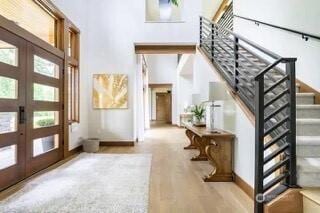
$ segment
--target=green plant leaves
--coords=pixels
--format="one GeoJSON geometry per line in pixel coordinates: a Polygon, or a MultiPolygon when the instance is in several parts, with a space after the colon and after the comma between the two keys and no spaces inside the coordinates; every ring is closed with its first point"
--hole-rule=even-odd
{"type": "Polygon", "coordinates": [[[178,7],[179,5],[179,4],[178,0],[169,0],[172,4],[178,7]]]}
{"type": "Polygon", "coordinates": [[[198,120],[202,120],[200,119],[204,118],[205,114],[205,108],[201,105],[195,105],[193,109],[191,111],[197,119],[198,120]]]}

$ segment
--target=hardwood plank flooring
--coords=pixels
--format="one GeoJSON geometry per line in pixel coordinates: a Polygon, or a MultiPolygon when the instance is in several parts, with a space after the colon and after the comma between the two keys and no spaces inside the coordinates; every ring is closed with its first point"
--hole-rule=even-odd
{"type": "MultiPolygon", "coordinates": [[[[204,183],[201,177],[211,171],[211,166],[206,162],[191,162],[190,159],[193,155],[197,154],[197,150],[185,150],[182,148],[189,143],[184,129],[173,126],[163,125],[155,125],[152,129],[147,131],[145,141],[137,143],[134,147],[127,147],[123,146],[113,147],[101,147],[100,152],[103,153],[152,153],[153,157],[152,161],[149,204],[149,213],[238,213],[253,212],[253,202],[238,186],[233,183],[204,183]]],[[[60,162],[16,185],[1,193],[0,194],[0,200],[21,189],[31,179],[56,168],[74,157],[72,157],[60,162]]]]}
{"type": "Polygon", "coordinates": [[[206,174],[211,170],[211,166],[206,162],[191,162],[190,158],[198,152],[195,150],[184,150],[183,147],[188,144],[188,140],[185,134],[185,130],[177,127],[166,125],[155,125],[152,129],[147,131],[145,141],[137,143],[134,147],[102,147],[101,152],[104,153],[153,153],[151,173],[150,194],[150,200],[149,213],[232,213],[253,212],[253,202],[238,186],[233,183],[203,183],[202,176],[206,174]]]}

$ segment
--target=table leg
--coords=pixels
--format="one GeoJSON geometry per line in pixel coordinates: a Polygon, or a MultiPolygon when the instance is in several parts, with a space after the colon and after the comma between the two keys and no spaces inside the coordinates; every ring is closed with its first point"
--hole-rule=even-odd
{"type": "Polygon", "coordinates": [[[210,174],[203,177],[204,182],[229,182],[233,181],[232,166],[231,148],[231,144],[227,142],[221,143],[214,141],[213,141],[208,145],[206,146],[205,151],[207,155],[209,163],[213,166],[213,170],[210,173],[210,174]]]}
{"type": "Polygon", "coordinates": [[[207,156],[205,152],[205,148],[208,144],[209,143],[208,139],[200,137],[196,135],[194,139],[195,144],[199,151],[199,154],[191,159],[191,161],[206,161],[208,160],[207,156]]]}
{"type": "Polygon", "coordinates": [[[195,134],[191,131],[187,129],[186,132],[187,137],[189,138],[190,144],[187,146],[183,148],[187,150],[190,149],[197,149],[197,148],[194,142],[194,138],[195,134]]]}

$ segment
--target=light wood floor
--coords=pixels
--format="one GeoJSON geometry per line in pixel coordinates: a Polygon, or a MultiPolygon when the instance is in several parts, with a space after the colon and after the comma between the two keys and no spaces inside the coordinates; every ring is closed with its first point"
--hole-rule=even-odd
{"type": "Polygon", "coordinates": [[[137,143],[135,147],[103,147],[101,152],[106,153],[152,153],[153,157],[151,170],[150,201],[149,213],[231,213],[253,212],[253,202],[244,192],[233,183],[204,183],[201,178],[212,169],[207,162],[191,162],[190,158],[198,152],[194,150],[183,150],[183,147],[188,144],[184,129],[165,125],[161,125],[153,128],[147,131],[145,141],[137,143]]]}
{"type": "MultiPolygon", "coordinates": [[[[233,183],[204,183],[201,178],[212,169],[207,162],[191,162],[190,158],[198,152],[194,150],[184,150],[183,147],[188,144],[187,138],[185,135],[185,130],[180,128],[166,125],[159,125],[146,132],[146,141],[137,143],[134,147],[101,147],[101,153],[152,153],[153,158],[152,161],[150,190],[149,213],[232,213],[253,212],[253,202],[244,192],[233,183]]],[[[60,162],[16,185],[1,193],[0,194],[0,201],[8,196],[24,187],[25,184],[33,178],[53,169],[73,158],[73,157],[60,162]]]]}

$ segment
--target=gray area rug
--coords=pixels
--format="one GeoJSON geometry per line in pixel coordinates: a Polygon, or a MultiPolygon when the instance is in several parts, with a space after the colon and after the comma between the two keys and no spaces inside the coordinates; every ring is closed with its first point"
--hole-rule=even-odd
{"type": "Polygon", "coordinates": [[[25,187],[6,199],[0,202],[0,212],[11,213],[96,213],[144,213],[148,212],[149,185],[151,162],[152,154],[90,154],[82,153],[74,159],[59,167],[28,182],[25,187]]]}

